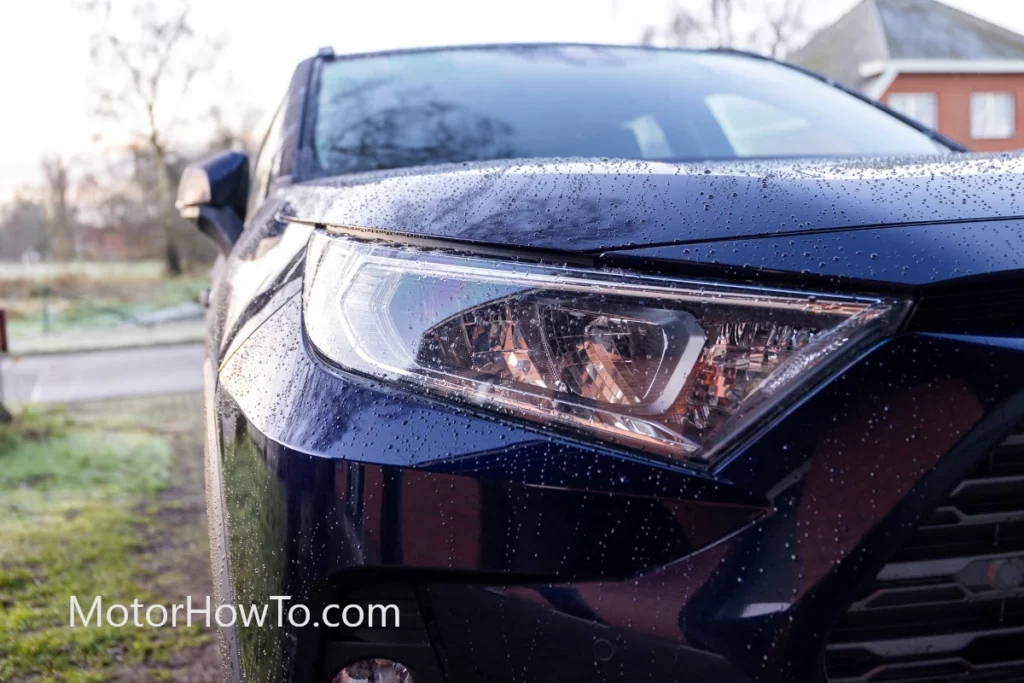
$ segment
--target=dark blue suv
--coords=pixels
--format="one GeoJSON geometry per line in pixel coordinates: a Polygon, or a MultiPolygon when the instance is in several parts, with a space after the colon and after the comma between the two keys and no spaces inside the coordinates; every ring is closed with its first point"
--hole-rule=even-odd
{"type": "Polygon", "coordinates": [[[245,156],[229,152],[189,168],[182,180],[178,207],[216,240],[223,253],[213,273],[206,372],[208,500],[217,599],[240,609],[287,600],[313,617],[223,628],[226,675],[234,680],[453,683],[876,681],[1022,681],[1024,670],[1024,162],[1014,156],[974,156],[933,132],[800,69],[742,53],[575,45],[513,45],[420,50],[342,57],[327,50],[299,65],[251,171],[245,156]],[[398,624],[370,625],[352,617],[373,606],[393,608],[398,624]],[[326,620],[329,605],[355,607],[347,619],[326,620]]]}

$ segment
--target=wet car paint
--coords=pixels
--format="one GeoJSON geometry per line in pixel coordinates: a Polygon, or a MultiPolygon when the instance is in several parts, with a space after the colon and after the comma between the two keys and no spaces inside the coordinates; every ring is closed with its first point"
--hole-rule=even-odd
{"type": "MultiPolygon", "coordinates": [[[[660,680],[823,681],[822,650],[829,631],[856,594],[965,471],[1024,417],[1024,334],[1019,329],[1024,247],[1017,196],[1024,164],[1015,156],[940,159],[672,165],[590,160],[491,163],[277,185],[220,271],[211,308],[208,480],[218,594],[243,605],[286,594],[314,608],[372,586],[409,585],[429,643],[387,643],[377,649],[430,660],[448,681],[660,680]],[[312,230],[328,228],[380,239],[472,251],[483,241],[532,260],[579,260],[597,267],[858,293],[901,291],[921,302],[899,335],[866,352],[742,443],[711,473],[408,392],[335,369],[309,349],[302,332],[300,297],[304,244],[312,230]],[[980,298],[978,319],[968,325],[941,305],[951,294],[980,298]],[[984,301],[1007,301],[998,311],[985,310],[984,301]]],[[[336,638],[325,629],[234,628],[224,634],[228,676],[253,680],[331,680],[336,638]]]]}
{"type": "Polygon", "coordinates": [[[842,281],[847,287],[876,288],[923,287],[929,285],[944,285],[960,288],[986,280],[997,281],[1004,275],[1009,282],[1019,275],[1024,254],[1024,220],[992,220],[862,229],[853,234],[849,231],[823,231],[812,234],[801,234],[654,247],[605,254],[602,263],[627,269],[641,268],[645,258],[649,264],[670,262],[679,268],[713,265],[737,267],[737,274],[754,270],[779,276],[797,275],[809,284],[815,277],[825,281],[842,281]]]}
{"type": "Polygon", "coordinates": [[[303,182],[291,188],[284,216],[308,222],[474,243],[512,243],[518,248],[594,253],[613,249],[831,231],[898,224],[935,224],[1024,217],[1024,161],[1013,155],[948,156],[899,158],[752,161],[687,164],[591,159],[493,161],[359,174],[303,182]]]}
{"type": "MultiPolygon", "coordinates": [[[[229,543],[236,598],[243,604],[266,602],[270,595],[291,595],[314,606],[344,594],[346,572],[363,581],[384,569],[419,577],[426,603],[438,616],[438,638],[459,652],[448,665],[470,679],[498,663],[542,680],[557,680],[556,671],[532,671],[528,661],[506,661],[522,650],[506,643],[547,637],[546,623],[561,614],[586,621],[617,648],[627,670],[632,639],[655,638],[681,644],[698,659],[724,657],[750,680],[800,680],[819,665],[819,651],[832,619],[944,490],[987,444],[996,442],[1024,412],[1020,387],[1005,382],[1008,367],[1024,366],[1024,341],[910,333],[876,349],[728,461],[711,481],[682,468],[611,452],[410,397],[325,368],[300,342],[281,347],[282,337],[299,335],[299,302],[293,298],[261,326],[222,370],[219,403],[229,543]],[[499,594],[506,614],[525,604],[538,620],[524,633],[522,619],[495,624],[491,610],[499,594]],[[975,440],[960,459],[951,451],[969,433],[975,440]],[[442,599],[463,591],[482,599],[442,599]],[[281,386],[266,386],[265,378],[279,378],[281,386]]],[[[243,665],[258,678],[317,675],[281,648],[293,635],[251,630],[255,642],[241,648],[243,665]]],[[[651,671],[677,662],[680,652],[663,644],[651,671]]],[[[586,671],[594,657],[585,649],[573,663],[586,671]]],[[[317,635],[305,634],[313,660],[317,635]]]]}
{"type": "MultiPolygon", "coordinates": [[[[759,635],[766,660],[751,655],[743,674],[754,680],[773,680],[765,671],[813,672],[819,656],[802,659],[776,645],[791,610],[803,607],[833,618],[849,593],[863,581],[934,496],[921,495],[913,511],[897,510],[910,489],[980,420],[1014,398],[1013,368],[1024,367],[1020,341],[913,333],[883,346],[820,392],[710,477],[681,467],[555,435],[408,394],[335,370],[316,357],[302,340],[298,287],[301,269],[290,266],[291,280],[272,283],[252,319],[259,323],[225,359],[220,376],[218,411],[223,451],[232,573],[245,578],[240,603],[285,593],[315,602],[335,595],[338,573],[373,566],[481,573],[472,582],[491,600],[511,583],[523,585],[504,599],[516,603],[540,581],[578,593],[580,585],[595,593],[591,603],[632,605],[610,622],[598,610],[590,620],[624,644],[632,636],[667,638],[709,655],[745,656],[759,635]],[[852,566],[853,577],[842,591],[834,587],[824,610],[800,592],[824,589],[836,566],[852,566]],[[690,592],[715,597],[720,614],[680,623],[689,602],[678,596],[690,592]],[[877,556],[854,555],[864,533],[886,518],[894,528],[887,543],[864,545],[877,556]],[[863,491],[872,514],[829,504],[847,491],[863,491]],[[907,471],[892,479],[895,463],[906,464],[907,450],[892,446],[919,439],[907,471]],[[380,508],[372,520],[367,510],[396,495],[404,502],[390,516],[380,508]],[[788,497],[811,477],[817,477],[812,498],[788,497]],[[615,494],[629,494],[615,504],[584,501],[615,494]],[[270,582],[261,595],[251,578],[259,574],[270,582]],[[707,633],[715,628],[742,633],[735,639],[707,633]],[[882,433],[893,441],[864,440],[866,435],[882,433]],[[822,463],[814,476],[806,464],[816,458],[822,463]],[[1004,387],[1001,394],[986,393],[987,383],[1004,387]],[[563,522],[545,533],[545,518],[563,522]],[[704,577],[688,566],[705,562],[704,577]],[[937,411],[944,431],[931,427],[937,411]],[[835,533],[836,543],[814,547],[835,533]],[[713,543],[741,530],[728,544],[713,543]],[[712,528],[695,530],[696,519],[712,528]],[[685,529],[702,540],[690,543],[685,529]],[[277,536],[266,538],[268,522],[277,536]]],[[[315,676],[281,649],[291,636],[250,632],[255,643],[240,648],[245,669],[275,677],[292,670],[315,676]]],[[[489,666],[515,648],[469,650],[463,666],[489,666]]],[[[829,626],[819,621],[798,650],[813,653],[829,626]]],[[[533,597],[527,603],[542,602],[546,620],[562,612],[559,601],[533,597]]],[[[491,622],[483,612],[457,615],[462,628],[479,618],[491,622]]],[[[985,427],[993,439],[1013,421],[1004,417],[997,427],[985,427]]],[[[308,636],[311,661],[316,661],[318,636],[308,636]]],[[[280,239],[273,248],[295,251],[280,239]]],[[[428,597],[436,587],[427,582],[422,589],[428,597]]],[[[533,637],[545,632],[540,620],[533,637]]]]}

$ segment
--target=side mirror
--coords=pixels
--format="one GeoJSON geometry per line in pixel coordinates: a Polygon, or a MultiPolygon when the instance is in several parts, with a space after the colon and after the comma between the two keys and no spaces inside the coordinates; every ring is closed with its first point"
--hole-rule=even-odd
{"type": "Polygon", "coordinates": [[[222,253],[227,255],[242,233],[249,185],[249,164],[246,154],[235,152],[224,152],[187,166],[180,181],[175,205],[181,216],[196,222],[200,230],[213,239],[222,253]]]}

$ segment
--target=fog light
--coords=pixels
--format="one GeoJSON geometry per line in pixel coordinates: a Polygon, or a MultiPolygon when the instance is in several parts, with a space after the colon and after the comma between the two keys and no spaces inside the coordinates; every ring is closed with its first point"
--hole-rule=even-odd
{"type": "Polygon", "coordinates": [[[345,666],[333,679],[331,683],[414,683],[413,678],[408,670],[403,664],[386,659],[375,658],[356,661],[345,666]]]}

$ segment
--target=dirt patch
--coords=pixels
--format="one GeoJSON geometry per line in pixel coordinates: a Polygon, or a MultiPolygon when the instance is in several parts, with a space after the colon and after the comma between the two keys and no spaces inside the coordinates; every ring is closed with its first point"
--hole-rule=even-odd
{"type": "MultiPolygon", "coordinates": [[[[200,394],[181,395],[89,403],[73,410],[71,414],[116,422],[133,421],[141,428],[165,436],[170,440],[172,456],[170,464],[168,486],[159,492],[154,503],[142,504],[138,507],[140,532],[147,542],[137,557],[141,586],[146,593],[158,596],[167,603],[181,604],[190,595],[194,603],[202,603],[213,594],[205,505],[203,454],[204,431],[202,399],[200,394]]],[[[200,632],[202,642],[171,652],[165,661],[151,661],[127,665],[113,672],[112,680],[134,683],[157,681],[180,683],[213,683],[220,680],[220,655],[215,635],[204,628],[200,632]]]]}

